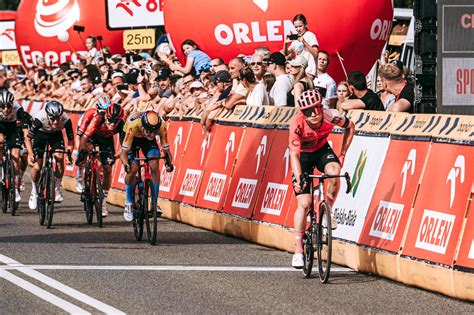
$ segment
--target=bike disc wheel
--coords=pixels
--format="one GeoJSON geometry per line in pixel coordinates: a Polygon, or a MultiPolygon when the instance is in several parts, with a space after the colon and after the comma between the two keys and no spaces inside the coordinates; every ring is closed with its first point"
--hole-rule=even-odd
{"type": "Polygon", "coordinates": [[[40,179],[38,183],[37,192],[38,190],[37,203],[37,208],[39,216],[39,221],[40,225],[44,225],[45,220],[46,216],[45,203],[45,191],[46,177],[46,173],[44,169],[40,174],[40,179]]]}
{"type": "Polygon", "coordinates": [[[134,234],[137,241],[141,241],[143,237],[143,233],[144,217],[141,207],[142,192],[143,191],[138,188],[138,184],[135,185],[133,200],[134,200],[133,219],[133,224],[134,234]]]}
{"type": "Polygon", "coordinates": [[[54,214],[55,192],[55,179],[53,171],[52,167],[48,168],[47,178],[45,207],[47,215],[46,214],[47,222],[47,228],[50,229],[52,225],[53,216],[54,214]]]}
{"type": "Polygon", "coordinates": [[[15,175],[14,170],[13,163],[11,160],[7,160],[7,164],[6,167],[7,171],[7,175],[8,201],[12,216],[13,215],[15,215],[17,204],[15,200],[15,175]]]}
{"type": "Polygon", "coordinates": [[[94,172],[93,176],[94,188],[95,195],[93,201],[94,199],[94,205],[98,227],[102,227],[103,226],[102,209],[102,204],[104,196],[102,184],[99,173],[97,169],[95,169],[94,172]]]}
{"type": "Polygon", "coordinates": [[[315,242],[316,244],[316,231],[314,219],[314,215],[310,215],[310,223],[308,228],[305,232],[303,243],[303,258],[304,262],[303,271],[305,278],[309,278],[311,274],[314,260],[315,242]]]}
{"type": "Polygon", "coordinates": [[[150,244],[155,246],[157,238],[157,207],[155,197],[154,199],[155,194],[153,185],[152,180],[148,179],[145,184],[145,191],[143,197],[143,201],[142,205],[146,220],[147,237],[150,244]]]}
{"type": "Polygon", "coordinates": [[[332,257],[332,232],[331,219],[330,208],[327,202],[321,202],[319,208],[319,220],[320,224],[318,224],[317,243],[318,268],[320,279],[322,283],[327,283],[329,279],[332,257]]]}

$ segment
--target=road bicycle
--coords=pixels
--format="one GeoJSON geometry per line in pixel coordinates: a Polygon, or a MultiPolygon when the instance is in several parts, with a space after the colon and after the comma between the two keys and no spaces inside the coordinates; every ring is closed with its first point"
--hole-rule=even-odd
{"type": "Polygon", "coordinates": [[[40,225],[44,225],[46,220],[47,229],[51,229],[54,212],[55,194],[55,170],[53,164],[53,158],[54,153],[65,153],[69,154],[69,160],[70,158],[70,151],[58,150],[53,149],[49,149],[49,145],[47,144],[44,150],[39,152],[43,152],[43,166],[41,170],[39,180],[37,184],[38,197],[37,202],[37,207],[39,215],[39,219],[40,225]]]}
{"type": "Polygon", "coordinates": [[[167,156],[161,157],[152,157],[138,158],[138,147],[129,163],[138,163],[139,167],[136,177],[136,181],[133,196],[133,203],[134,207],[133,212],[133,224],[134,234],[137,241],[141,241],[143,237],[144,221],[146,225],[146,231],[148,240],[151,245],[155,245],[157,238],[157,201],[154,196],[155,196],[154,187],[150,175],[149,161],[156,160],[165,159],[165,163],[173,170],[173,166],[167,156]]]}
{"type": "Polygon", "coordinates": [[[331,178],[345,178],[347,186],[346,194],[351,191],[350,175],[347,172],[343,175],[316,175],[302,174],[300,181],[301,188],[309,184],[310,188],[311,201],[308,213],[309,220],[303,239],[303,253],[304,261],[303,272],[306,278],[310,277],[314,260],[314,252],[317,251],[318,270],[320,279],[322,283],[327,283],[329,279],[332,257],[332,238],[331,209],[326,199],[324,181],[331,178]],[[318,180],[316,191],[314,186],[314,179],[318,180]],[[317,196],[317,206],[315,211],[315,193],[317,196]]]}
{"type": "Polygon", "coordinates": [[[7,141],[1,142],[4,146],[3,162],[2,166],[3,176],[2,180],[0,182],[0,196],[1,200],[0,203],[2,208],[2,212],[6,213],[9,207],[12,215],[15,215],[16,211],[18,208],[18,202],[15,201],[16,190],[15,179],[15,173],[14,166],[11,154],[11,150],[8,145],[7,141]]]}

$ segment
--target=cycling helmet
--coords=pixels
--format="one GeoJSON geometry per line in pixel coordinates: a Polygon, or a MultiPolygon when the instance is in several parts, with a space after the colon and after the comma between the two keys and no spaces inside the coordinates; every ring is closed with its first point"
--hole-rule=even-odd
{"type": "Polygon", "coordinates": [[[156,112],[152,111],[148,111],[144,113],[143,113],[141,117],[142,126],[147,130],[152,132],[158,130],[161,126],[162,121],[161,119],[156,112]]]}
{"type": "Polygon", "coordinates": [[[6,90],[0,92],[0,107],[2,108],[6,107],[10,107],[12,106],[14,101],[14,97],[13,94],[6,90]]]}
{"type": "Polygon", "coordinates": [[[121,105],[114,103],[112,105],[108,107],[106,111],[105,116],[107,120],[116,121],[118,121],[122,119],[124,115],[124,112],[121,106],[121,105]]]}
{"type": "Polygon", "coordinates": [[[308,90],[303,92],[297,100],[297,105],[301,111],[308,109],[317,107],[321,107],[322,99],[321,94],[318,92],[314,90],[308,90]]]}
{"type": "Polygon", "coordinates": [[[53,100],[52,101],[48,101],[46,104],[45,109],[46,112],[49,117],[59,117],[63,115],[64,109],[63,105],[57,101],[53,100]]]}
{"type": "Polygon", "coordinates": [[[99,97],[96,103],[96,106],[98,110],[107,110],[108,108],[111,104],[111,102],[109,98],[105,96],[100,96],[102,97],[99,97]]]}

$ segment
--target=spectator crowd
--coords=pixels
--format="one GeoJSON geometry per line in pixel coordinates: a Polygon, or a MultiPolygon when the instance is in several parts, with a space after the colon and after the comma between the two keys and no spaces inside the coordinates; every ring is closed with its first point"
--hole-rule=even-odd
{"type": "Polygon", "coordinates": [[[213,56],[211,52],[203,52],[193,40],[189,39],[183,42],[180,47],[186,58],[183,64],[169,48],[146,52],[127,51],[124,55],[112,54],[108,47],[98,47],[95,37],[89,36],[85,43],[88,54],[76,54],[78,62],[69,62],[50,67],[42,58],[36,60],[34,67],[28,70],[21,67],[0,69],[0,85],[14,93],[16,98],[47,99],[58,99],[70,110],[88,110],[100,96],[106,95],[115,103],[121,104],[126,112],[154,110],[164,117],[173,111],[182,116],[194,109],[202,109],[202,124],[206,131],[210,129],[213,119],[221,108],[230,109],[237,105],[260,106],[264,105],[283,106],[295,106],[295,100],[305,91],[314,89],[321,93],[324,107],[337,109],[342,112],[357,109],[414,112],[414,86],[407,77],[407,70],[401,62],[389,63],[382,57],[376,83],[376,92],[370,89],[364,73],[356,70],[347,73],[347,80],[336,83],[327,71],[331,62],[329,53],[319,46],[316,35],[310,31],[305,17],[301,13],[292,19],[297,33],[287,36],[282,50],[273,52],[264,46],[257,48],[251,56],[238,55],[226,62],[218,56],[213,56]]]}

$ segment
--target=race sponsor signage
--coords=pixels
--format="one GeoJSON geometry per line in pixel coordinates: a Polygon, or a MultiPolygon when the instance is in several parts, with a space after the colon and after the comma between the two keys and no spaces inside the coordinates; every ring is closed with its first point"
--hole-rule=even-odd
{"type": "Polygon", "coordinates": [[[8,21],[4,21],[3,19],[0,19],[0,51],[15,50],[16,52],[15,31],[15,22],[14,20],[15,16],[13,13],[12,20],[8,21]]]}
{"type": "Polygon", "coordinates": [[[197,170],[188,168],[185,175],[180,188],[179,194],[183,196],[194,197],[199,184],[202,172],[201,170],[197,170]]]}
{"type": "Polygon", "coordinates": [[[427,167],[423,176],[415,203],[402,254],[408,256],[446,265],[453,266],[454,254],[471,190],[474,173],[474,147],[468,146],[461,146],[439,143],[433,143],[426,165],[433,165],[437,167],[427,167]]]}
{"type": "Polygon", "coordinates": [[[359,240],[371,199],[383,164],[385,159],[390,139],[381,137],[368,137],[356,135],[347,153],[345,163],[341,171],[342,174],[348,172],[351,177],[352,190],[349,194],[345,194],[346,188],[345,180],[341,180],[341,187],[337,198],[332,208],[333,214],[337,222],[337,229],[333,232],[333,236],[340,239],[356,242],[359,240]]]}
{"type": "MultiPolygon", "coordinates": [[[[207,1],[176,0],[164,2],[164,19],[167,31],[170,35],[174,47],[180,47],[184,40],[192,38],[203,51],[223,58],[227,61],[239,54],[251,55],[258,46],[267,46],[272,52],[281,50],[285,36],[290,33],[295,33],[292,20],[297,14],[304,13],[310,30],[314,32],[321,46],[330,53],[334,61],[330,63],[329,72],[336,82],[345,78],[343,67],[337,56],[338,53],[343,59],[345,69],[358,69],[365,73],[369,71],[380,54],[389,36],[393,15],[393,5],[391,0],[342,0],[337,2],[329,0],[312,1],[258,0],[226,1],[213,0],[207,1]],[[332,12],[334,16],[330,19],[321,18],[321,12],[332,12]],[[360,8],[370,8],[370,10],[360,10],[360,8]],[[199,25],[199,27],[189,27],[189,25],[199,25]]],[[[182,49],[177,49],[178,56],[184,60],[182,49]]]]}
{"type": "Polygon", "coordinates": [[[107,22],[107,27],[110,29],[121,29],[145,27],[155,27],[164,25],[163,15],[162,0],[106,0],[107,22]]]}
{"type": "Polygon", "coordinates": [[[128,50],[151,49],[155,47],[155,29],[135,29],[133,30],[128,30],[124,31],[123,36],[123,45],[124,49],[128,50]]]}
{"type": "Polygon", "coordinates": [[[223,205],[228,191],[229,179],[232,175],[237,155],[239,151],[244,129],[240,127],[235,127],[219,125],[215,125],[212,129],[211,136],[215,135],[209,151],[209,156],[204,171],[202,184],[197,201],[197,206],[218,211],[222,210],[223,205]]]}
{"type": "MultiPolygon", "coordinates": [[[[442,81],[443,79],[443,105],[455,105],[470,106],[474,105],[474,58],[443,58],[442,66],[443,70],[442,81]]],[[[474,30],[472,32],[474,35],[474,30]]]]}
{"type": "Polygon", "coordinates": [[[48,66],[55,65],[72,60],[79,60],[74,51],[85,55],[87,51],[84,41],[88,35],[103,36],[102,45],[110,47],[113,54],[123,52],[122,43],[122,31],[109,31],[106,26],[105,2],[93,0],[22,0],[17,11],[15,32],[17,49],[24,65],[29,68],[37,64],[39,58],[44,58],[48,66]],[[77,26],[85,28],[83,30],[77,26]],[[75,25],[78,32],[74,29],[75,25]]]}
{"type": "Polygon", "coordinates": [[[1,55],[1,61],[2,65],[8,65],[12,66],[17,65],[21,65],[21,61],[17,51],[16,50],[12,50],[10,51],[2,51],[0,55],[1,55]]]}
{"type": "Polygon", "coordinates": [[[395,140],[391,140],[380,174],[369,208],[364,226],[358,243],[395,252],[399,251],[403,235],[414,200],[423,167],[425,164],[431,142],[395,140]]]}
{"type": "Polygon", "coordinates": [[[260,188],[265,169],[276,130],[250,128],[246,128],[241,142],[246,145],[241,146],[230,182],[227,197],[223,208],[223,212],[242,216],[248,218],[252,215],[260,188]]]}
{"type": "Polygon", "coordinates": [[[285,198],[288,191],[288,184],[283,184],[268,182],[265,190],[264,195],[262,206],[260,211],[263,213],[269,214],[277,216],[280,216],[285,198]]]}
{"type": "Polygon", "coordinates": [[[459,250],[458,255],[456,259],[455,265],[473,270],[474,270],[474,229],[472,228],[474,225],[474,202],[471,201],[465,226],[464,227],[464,232],[462,236],[461,244],[459,250]]]}

